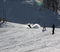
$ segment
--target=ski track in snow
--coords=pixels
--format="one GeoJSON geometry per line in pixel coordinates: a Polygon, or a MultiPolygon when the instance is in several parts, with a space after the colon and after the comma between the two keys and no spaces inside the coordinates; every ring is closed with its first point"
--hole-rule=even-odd
{"type": "Polygon", "coordinates": [[[60,47],[60,34],[59,36],[60,32],[59,34],[60,29],[56,29],[55,31],[55,35],[52,35],[51,32],[51,28],[46,28],[48,29],[44,32],[42,32],[42,27],[41,27],[37,29],[27,29],[26,25],[18,24],[8,22],[7,25],[8,23],[8,27],[6,27],[0,28],[1,29],[0,32],[0,52],[54,52],[52,51],[56,52],[54,50],[58,51],[59,52],[60,50],[59,51],[60,47]],[[10,24],[11,27],[9,27],[10,24]]]}

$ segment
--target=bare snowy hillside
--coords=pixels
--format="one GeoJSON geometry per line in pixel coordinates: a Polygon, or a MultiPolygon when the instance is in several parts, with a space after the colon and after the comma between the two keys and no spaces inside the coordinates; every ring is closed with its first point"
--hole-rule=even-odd
{"type": "Polygon", "coordinates": [[[51,33],[52,28],[47,28],[46,31],[42,32],[42,27],[36,28],[37,29],[33,28],[32,29],[28,28],[27,24],[19,24],[8,22],[6,24],[2,24],[0,28],[0,52],[60,52],[60,29],[58,28],[55,29],[55,33],[53,36],[51,33]]]}
{"type": "MultiPolygon", "coordinates": [[[[1,21],[0,24],[0,52],[60,52],[60,28],[56,28],[55,30],[55,34],[53,36],[52,34],[52,29],[51,27],[53,23],[56,27],[60,27],[60,16],[57,14],[59,13],[60,14],[60,11],[58,11],[58,13],[53,12],[53,11],[44,7],[43,6],[43,0],[0,0],[0,17],[6,17],[9,22],[1,24],[1,21]],[[46,31],[42,31],[44,24],[45,24],[46,28],[46,31]],[[31,27],[33,28],[30,28],[26,25],[29,25],[26,23],[31,23],[31,27]]],[[[0,20],[3,21],[3,20],[4,19],[0,20]]]]}

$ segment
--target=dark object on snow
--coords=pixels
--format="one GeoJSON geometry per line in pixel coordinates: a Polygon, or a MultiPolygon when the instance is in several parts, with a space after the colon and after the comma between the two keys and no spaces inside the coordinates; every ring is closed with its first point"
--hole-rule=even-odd
{"type": "Polygon", "coordinates": [[[52,28],[52,36],[55,32],[54,33],[55,30],[55,25],[53,23],[52,28]]]}
{"type": "Polygon", "coordinates": [[[46,31],[46,27],[44,23],[43,30],[42,29],[43,32],[46,31]]]}
{"type": "Polygon", "coordinates": [[[6,23],[7,21],[7,19],[6,18],[2,18],[1,16],[0,21],[0,23],[6,23]]]}
{"type": "Polygon", "coordinates": [[[3,23],[7,22],[7,19],[5,18],[3,18],[3,23]]]}
{"type": "Polygon", "coordinates": [[[31,27],[30,23],[29,25],[28,25],[30,29],[31,27]]]}

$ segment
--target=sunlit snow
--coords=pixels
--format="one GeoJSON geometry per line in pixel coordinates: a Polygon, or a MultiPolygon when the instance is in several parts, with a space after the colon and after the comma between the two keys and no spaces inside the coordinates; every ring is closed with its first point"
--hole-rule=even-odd
{"type": "Polygon", "coordinates": [[[28,27],[27,24],[19,24],[8,22],[6,24],[2,24],[0,27],[0,52],[60,52],[60,29],[58,28],[55,29],[55,34],[54,35],[50,34],[52,33],[52,28],[46,28],[46,31],[42,32],[43,27],[42,29],[41,25],[39,28],[33,28],[31,29],[26,27],[28,27]]]}

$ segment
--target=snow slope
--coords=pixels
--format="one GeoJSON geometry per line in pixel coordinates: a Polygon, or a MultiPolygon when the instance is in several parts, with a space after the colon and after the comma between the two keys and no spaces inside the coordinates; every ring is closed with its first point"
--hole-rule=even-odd
{"type": "Polygon", "coordinates": [[[50,28],[46,28],[46,31],[42,32],[42,27],[40,27],[36,29],[35,28],[29,29],[27,26],[27,24],[19,24],[8,22],[6,23],[8,24],[3,24],[0,28],[0,52],[60,52],[60,29],[58,28],[55,29],[55,34],[53,35],[51,34],[51,30],[53,29],[50,28]]]}

